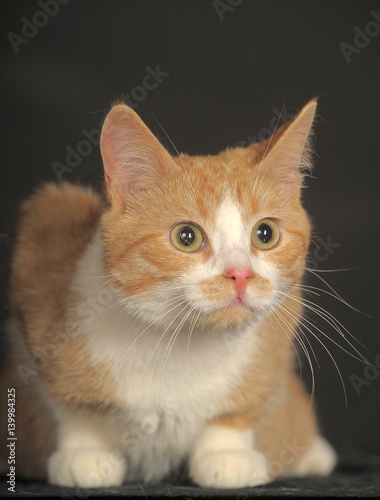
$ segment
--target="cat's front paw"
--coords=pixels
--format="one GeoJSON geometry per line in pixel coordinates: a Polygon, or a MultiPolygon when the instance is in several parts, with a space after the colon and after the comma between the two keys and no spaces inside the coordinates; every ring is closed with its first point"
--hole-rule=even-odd
{"type": "Polygon", "coordinates": [[[122,484],[126,470],[126,459],[118,452],[111,452],[100,450],[68,450],[54,452],[49,459],[48,464],[48,478],[49,482],[60,486],[88,488],[119,486],[122,484]]]}
{"type": "Polygon", "coordinates": [[[222,488],[239,488],[259,485],[267,483],[270,479],[269,478],[267,461],[264,455],[253,450],[228,450],[224,451],[218,451],[208,452],[194,459],[190,464],[190,474],[193,480],[199,485],[203,487],[222,488]]]}

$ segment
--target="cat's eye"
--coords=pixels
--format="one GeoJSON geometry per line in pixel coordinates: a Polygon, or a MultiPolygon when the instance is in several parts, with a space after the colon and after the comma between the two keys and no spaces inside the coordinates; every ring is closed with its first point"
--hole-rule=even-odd
{"type": "Polygon", "coordinates": [[[252,243],[255,248],[262,250],[267,250],[272,248],[276,246],[280,239],[280,231],[279,227],[275,221],[271,219],[261,219],[254,227],[252,233],[252,243]]]}
{"type": "Polygon", "coordinates": [[[185,252],[194,252],[198,250],[203,246],[204,240],[204,236],[202,230],[196,225],[192,223],[185,222],[177,225],[172,228],[170,232],[170,238],[174,246],[178,249],[185,252]]]}

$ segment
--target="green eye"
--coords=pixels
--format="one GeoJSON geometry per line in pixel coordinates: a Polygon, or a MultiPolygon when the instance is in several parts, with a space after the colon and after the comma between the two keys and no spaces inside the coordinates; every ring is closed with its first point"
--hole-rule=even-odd
{"type": "Polygon", "coordinates": [[[186,252],[194,252],[198,250],[202,247],[204,240],[204,236],[202,231],[199,227],[192,223],[185,222],[177,225],[171,229],[170,234],[170,238],[174,246],[179,250],[186,252]]]}
{"type": "Polygon", "coordinates": [[[279,241],[280,237],[280,231],[279,227],[275,221],[271,219],[261,219],[254,227],[252,233],[252,243],[255,248],[262,250],[267,250],[272,248],[276,246],[279,241]]]}

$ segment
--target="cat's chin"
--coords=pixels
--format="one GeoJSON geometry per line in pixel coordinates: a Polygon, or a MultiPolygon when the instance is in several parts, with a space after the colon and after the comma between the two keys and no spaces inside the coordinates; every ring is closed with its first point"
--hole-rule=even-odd
{"type": "Polygon", "coordinates": [[[245,306],[240,299],[236,299],[229,304],[229,305],[204,315],[200,321],[201,326],[215,330],[225,331],[228,330],[238,330],[252,322],[256,316],[255,312],[245,306]]]}

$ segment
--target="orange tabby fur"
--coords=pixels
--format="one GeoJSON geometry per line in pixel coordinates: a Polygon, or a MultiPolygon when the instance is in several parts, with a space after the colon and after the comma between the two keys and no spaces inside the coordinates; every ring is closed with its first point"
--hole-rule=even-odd
{"type": "MultiPolygon", "coordinates": [[[[191,221],[203,228],[206,234],[216,223],[216,210],[229,191],[240,208],[243,224],[250,224],[253,213],[259,218],[276,216],[282,231],[281,244],[264,255],[268,263],[284,270],[284,277],[294,284],[301,282],[310,239],[310,222],[300,203],[301,176],[297,164],[307,165],[307,140],[316,102],[311,102],[300,117],[283,127],[267,142],[242,149],[229,149],[217,156],[193,157],[183,154],[173,158],[147,133],[134,136],[141,151],[146,151],[148,167],[141,178],[134,171],[126,183],[116,164],[122,138],[114,139],[118,132],[118,120],[134,123],[138,118],[122,104],[114,107],[103,131],[102,150],[106,173],[106,201],[89,189],[65,184],[58,187],[49,183],[23,204],[18,235],[15,243],[11,270],[12,354],[2,377],[1,395],[6,394],[6,387],[16,386],[18,447],[17,452],[17,475],[45,479],[48,458],[56,446],[57,413],[64,408],[88,415],[112,415],[127,408],[117,391],[110,366],[91,357],[85,336],[78,334],[78,317],[85,306],[71,287],[78,260],[100,226],[104,252],[104,274],[112,277],[112,285],[121,295],[149,297],[161,285],[215,258],[214,248],[207,239],[202,251],[187,254],[174,250],[166,234],[175,222],[191,221]],[[306,121],[301,139],[287,137],[299,120],[306,121]],[[149,161],[155,159],[156,168],[149,161]]],[[[260,349],[236,380],[231,380],[227,394],[209,424],[240,430],[255,428],[255,449],[264,454],[269,462],[280,459],[285,443],[295,439],[302,450],[309,450],[318,431],[309,398],[293,371],[292,345],[302,309],[299,303],[287,298],[283,304],[289,308],[280,324],[270,316],[262,319],[255,333],[260,349]]],[[[199,319],[199,327],[208,328],[212,335],[228,332],[232,335],[250,321],[252,311],[243,307],[219,309],[205,314],[199,319]]],[[[232,292],[232,281],[219,274],[200,280],[199,287],[204,299],[217,304],[232,292]]],[[[247,285],[268,298],[273,292],[273,284],[265,277],[256,272],[247,285]]],[[[269,476],[296,472],[298,456],[279,471],[269,468],[269,476]]],[[[1,421],[0,430],[3,443],[6,425],[1,421]]]]}

